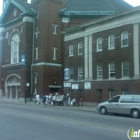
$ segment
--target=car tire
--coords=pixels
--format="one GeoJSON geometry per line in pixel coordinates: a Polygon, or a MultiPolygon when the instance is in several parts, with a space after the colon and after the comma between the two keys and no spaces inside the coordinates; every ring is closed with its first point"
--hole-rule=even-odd
{"type": "Polygon", "coordinates": [[[134,108],[131,112],[131,116],[134,118],[138,118],[140,114],[139,110],[135,109],[134,108]]]}
{"type": "Polygon", "coordinates": [[[100,110],[100,112],[102,115],[106,115],[107,113],[107,109],[105,107],[101,107],[100,110]]]}

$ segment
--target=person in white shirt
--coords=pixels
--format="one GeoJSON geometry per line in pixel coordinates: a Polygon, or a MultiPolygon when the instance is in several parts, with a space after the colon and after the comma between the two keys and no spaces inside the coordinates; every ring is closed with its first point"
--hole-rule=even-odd
{"type": "Polygon", "coordinates": [[[38,93],[36,96],[36,104],[40,104],[40,95],[38,93]]]}

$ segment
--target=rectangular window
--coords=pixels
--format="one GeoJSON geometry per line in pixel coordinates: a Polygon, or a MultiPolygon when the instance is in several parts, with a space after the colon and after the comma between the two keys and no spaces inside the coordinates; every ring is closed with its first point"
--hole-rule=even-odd
{"type": "Polygon", "coordinates": [[[81,41],[78,45],[78,55],[82,55],[83,53],[83,46],[81,41]]]}
{"type": "Polygon", "coordinates": [[[113,97],[114,95],[115,97],[115,90],[113,89],[109,89],[109,99],[113,97]]]}
{"type": "Polygon", "coordinates": [[[129,77],[129,62],[125,61],[127,62],[122,62],[122,76],[125,77],[129,77]]]}
{"type": "Polygon", "coordinates": [[[83,70],[82,66],[79,66],[78,69],[78,79],[81,80],[83,79],[83,70]]]}
{"type": "Polygon", "coordinates": [[[115,78],[115,62],[114,64],[113,62],[109,64],[109,77],[111,78],[115,78]]]}
{"type": "Polygon", "coordinates": [[[102,64],[98,64],[97,67],[97,78],[103,78],[103,68],[102,64]]]}
{"type": "Polygon", "coordinates": [[[74,79],[74,72],[72,66],[70,69],[70,79],[74,79]]]}
{"type": "Polygon", "coordinates": [[[127,89],[123,89],[122,92],[123,95],[129,95],[129,90],[127,89]]]}
{"type": "Polygon", "coordinates": [[[123,39],[122,42],[122,46],[127,46],[128,44],[128,39],[123,39]]]}

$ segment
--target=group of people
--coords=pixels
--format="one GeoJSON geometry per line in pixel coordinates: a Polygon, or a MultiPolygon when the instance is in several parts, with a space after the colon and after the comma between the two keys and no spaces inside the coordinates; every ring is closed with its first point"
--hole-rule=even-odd
{"type": "MultiPolygon", "coordinates": [[[[50,93],[49,95],[45,94],[47,95],[43,95],[42,100],[42,101],[44,105],[49,105],[47,104],[51,105],[66,106],[70,105],[68,103],[70,99],[69,94],[63,94],[65,95],[61,94],[55,93],[54,94],[50,93]]],[[[35,100],[36,104],[40,104],[40,95],[37,94],[36,97],[36,102],[35,100]]]]}
{"type": "MultiPolygon", "coordinates": [[[[71,106],[69,105],[79,106],[81,102],[82,101],[80,97],[75,98],[77,99],[72,99],[71,101],[69,94],[63,94],[53,93],[55,94],[50,93],[49,95],[45,94],[47,95],[43,95],[42,100],[44,106],[50,104],[48,105],[63,106],[71,106]]],[[[36,96],[36,102],[35,100],[36,104],[40,104],[40,96],[38,93],[36,96]]]]}

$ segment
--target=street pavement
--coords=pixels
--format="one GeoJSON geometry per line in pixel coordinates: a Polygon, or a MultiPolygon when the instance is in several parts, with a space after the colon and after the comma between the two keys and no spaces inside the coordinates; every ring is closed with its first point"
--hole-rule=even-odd
{"type": "MultiPolygon", "coordinates": [[[[47,107],[52,108],[64,109],[69,110],[77,110],[86,111],[97,112],[96,107],[94,106],[88,106],[83,104],[83,106],[57,106],[45,105],[46,108],[49,108],[47,107]]],[[[3,99],[0,99],[1,104],[2,102],[7,103],[18,104],[22,105],[39,107],[44,107],[43,103],[42,102],[39,104],[35,104],[35,102],[33,101],[26,101],[26,105],[24,100],[16,99],[7,99],[1,98],[3,99]]]]}
{"type": "MultiPolygon", "coordinates": [[[[127,133],[130,128],[134,128],[137,131],[140,127],[139,123],[139,119],[134,119],[130,117],[126,117],[110,115],[100,115],[99,113],[91,111],[75,110],[81,107],[67,107],[47,106],[43,107],[43,104],[37,105],[33,102],[27,102],[27,104],[24,104],[24,100],[21,102],[14,100],[12,101],[0,100],[0,125],[1,123],[0,132],[0,136],[1,140],[128,140],[127,133]]],[[[85,107],[86,110],[89,107],[85,107]]]]}

